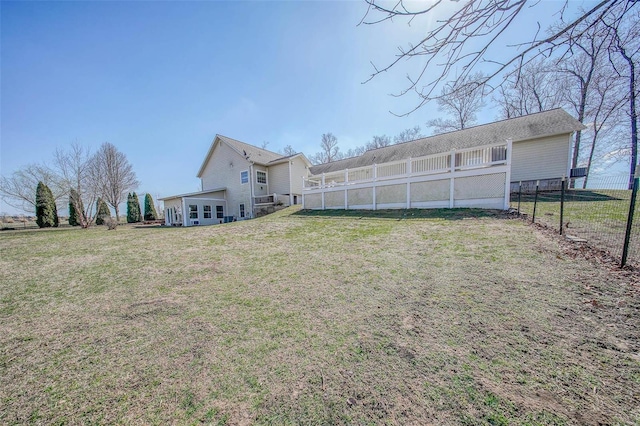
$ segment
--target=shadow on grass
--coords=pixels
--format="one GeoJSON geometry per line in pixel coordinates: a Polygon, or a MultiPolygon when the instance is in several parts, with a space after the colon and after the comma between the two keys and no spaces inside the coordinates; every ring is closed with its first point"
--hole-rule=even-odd
{"type": "Polygon", "coordinates": [[[324,210],[300,210],[291,214],[294,217],[311,217],[318,218],[325,217],[329,218],[384,219],[393,219],[397,220],[408,219],[433,219],[456,220],[483,218],[500,218],[507,217],[501,210],[493,210],[462,208],[456,208],[452,209],[444,208],[440,209],[399,209],[369,210],[340,210],[336,209],[324,210]]]}
{"type": "MultiPolygon", "coordinates": [[[[567,190],[565,193],[565,202],[592,202],[615,201],[621,201],[629,199],[631,191],[621,190],[613,190],[596,192],[592,190],[567,190]]],[[[559,203],[561,200],[561,191],[540,191],[538,194],[538,202],[548,202],[559,203]]],[[[521,196],[521,202],[533,202],[535,198],[535,193],[523,193],[521,196]]],[[[511,201],[513,202],[518,200],[518,193],[511,193],[511,201]]]]}

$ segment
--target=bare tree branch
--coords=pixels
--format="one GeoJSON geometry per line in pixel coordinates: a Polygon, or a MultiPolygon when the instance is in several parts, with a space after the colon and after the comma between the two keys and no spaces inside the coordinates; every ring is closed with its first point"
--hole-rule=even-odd
{"type": "MultiPolygon", "coordinates": [[[[455,72],[455,83],[468,77],[479,64],[492,64],[496,66],[478,83],[488,85],[512,65],[518,63],[522,64],[532,57],[549,56],[561,49],[561,54],[566,54],[572,48],[572,41],[577,39],[616,5],[627,0],[603,0],[590,9],[565,23],[566,1],[559,10],[561,23],[544,38],[539,39],[539,22],[535,35],[527,43],[509,46],[518,50],[503,59],[487,57],[490,49],[505,37],[505,31],[514,25],[515,19],[524,13],[527,0],[469,0],[450,13],[443,9],[443,2],[439,1],[421,9],[413,10],[400,0],[392,7],[387,8],[377,0],[365,0],[368,5],[367,11],[361,20],[361,24],[374,24],[394,18],[412,20],[417,17],[437,18],[442,12],[444,17],[436,21],[436,25],[432,28],[415,43],[410,43],[407,49],[400,47],[395,59],[383,67],[374,66],[374,71],[364,83],[393,68],[400,62],[419,57],[422,64],[414,76],[407,75],[408,85],[394,96],[403,96],[412,91],[419,99],[416,107],[407,112],[395,115],[405,116],[417,110],[431,100],[441,98],[442,94],[436,95],[436,90],[455,72]],[[581,24],[586,21],[591,23],[586,26],[581,24]]],[[[499,86],[501,82],[492,87],[499,86]]]]}
{"type": "Polygon", "coordinates": [[[99,181],[98,188],[100,197],[114,208],[116,215],[116,220],[119,220],[119,205],[124,199],[125,193],[135,189],[139,184],[134,171],[131,165],[124,154],[117,149],[112,143],[104,142],[96,153],[92,165],[91,174],[99,181]]]}
{"type": "Polygon", "coordinates": [[[428,121],[426,126],[434,128],[434,133],[440,133],[467,128],[476,123],[476,113],[485,106],[482,89],[478,82],[484,78],[483,73],[474,73],[473,75],[469,75],[465,78],[449,84],[442,88],[441,95],[436,100],[438,104],[438,109],[447,113],[451,117],[448,119],[437,118],[428,121]]]}
{"type": "Polygon", "coordinates": [[[36,191],[38,183],[41,181],[51,189],[56,203],[61,203],[63,199],[68,192],[68,187],[61,185],[60,180],[54,171],[45,165],[37,164],[30,164],[20,169],[9,176],[0,176],[0,197],[9,205],[25,212],[35,213],[36,203],[36,191]]]}

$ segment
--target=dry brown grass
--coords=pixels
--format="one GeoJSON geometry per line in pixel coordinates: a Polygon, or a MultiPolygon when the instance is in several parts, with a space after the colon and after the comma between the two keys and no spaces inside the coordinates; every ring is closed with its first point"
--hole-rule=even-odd
{"type": "Polygon", "coordinates": [[[107,229],[5,232],[0,239],[0,424],[121,423],[176,424],[632,424],[640,422],[639,300],[636,287],[603,267],[566,254],[557,241],[522,222],[468,211],[421,218],[418,212],[383,212],[381,217],[353,213],[334,217],[298,214],[288,210],[258,220],[201,228],[136,228],[124,226],[108,233],[107,229]]]}

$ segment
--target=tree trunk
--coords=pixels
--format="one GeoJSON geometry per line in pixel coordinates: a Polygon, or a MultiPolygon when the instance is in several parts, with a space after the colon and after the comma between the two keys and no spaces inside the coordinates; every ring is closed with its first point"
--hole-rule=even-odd
{"type": "MultiPolygon", "coordinates": [[[[581,137],[582,131],[578,130],[576,133],[576,137],[574,147],[573,157],[572,158],[571,169],[575,169],[577,167],[578,161],[581,142],[581,137]]],[[[577,118],[580,123],[583,123],[585,114],[586,104],[586,98],[587,94],[586,87],[588,86],[583,84],[579,109],[577,118]]],[[[575,180],[570,180],[570,188],[575,188],[575,180]]]]}
{"type": "Polygon", "coordinates": [[[628,189],[633,189],[633,184],[636,166],[638,161],[637,117],[635,96],[636,94],[635,71],[635,65],[632,58],[626,54],[625,50],[622,46],[618,38],[618,48],[620,53],[627,62],[629,66],[630,73],[629,86],[630,112],[631,124],[631,148],[630,171],[628,189]]]}
{"type": "Polygon", "coordinates": [[[587,184],[589,176],[595,149],[598,132],[594,129],[594,133],[592,145],[590,151],[588,160],[586,168],[586,172],[583,183],[582,189],[586,189],[587,184]]]}

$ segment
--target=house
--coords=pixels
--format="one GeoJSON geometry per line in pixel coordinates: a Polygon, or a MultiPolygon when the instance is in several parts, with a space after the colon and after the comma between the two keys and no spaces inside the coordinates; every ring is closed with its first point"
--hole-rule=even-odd
{"type": "Polygon", "coordinates": [[[215,224],[256,217],[273,211],[280,206],[288,206],[302,203],[302,192],[303,178],[308,175],[311,164],[302,153],[286,156],[221,135],[216,135],[197,174],[201,182],[201,191],[161,198],[165,208],[165,224],[170,225],[190,226],[215,224]]]}
{"type": "Polygon", "coordinates": [[[359,156],[310,167],[311,174],[318,176],[325,174],[367,166],[421,157],[457,150],[489,145],[511,140],[513,144],[511,156],[511,169],[510,173],[511,191],[516,190],[521,181],[524,187],[535,187],[538,180],[542,189],[559,188],[563,176],[570,176],[570,165],[573,133],[586,128],[563,109],[559,108],[534,114],[495,122],[376,149],[370,150],[359,156]]]}

